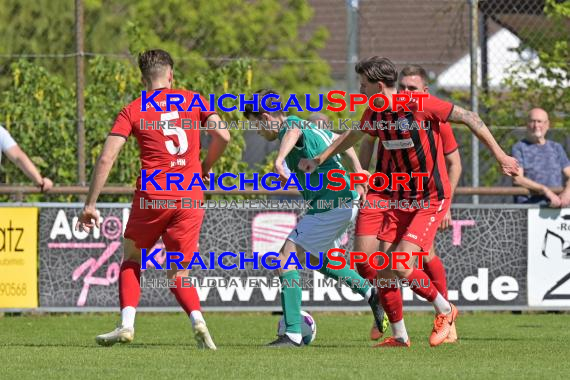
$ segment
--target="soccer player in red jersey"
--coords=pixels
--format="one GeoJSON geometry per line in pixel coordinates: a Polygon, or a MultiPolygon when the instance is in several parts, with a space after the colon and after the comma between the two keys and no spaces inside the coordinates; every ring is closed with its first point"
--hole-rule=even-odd
{"type": "MultiPolygon", "coordinates": [[[[410,112],[393,106],[393,95],[397,93],[398,73],[394,64],[388,58],[372,57],[357,63],[356,70],[361,79],[361,91],[370,98],[377,93],[384,95],[389,103],[386,111],[376,114],[377,120],[391,122],[398,127],[381,129],[365,125],[361,130],[350,130],[337,139],[329,148],[315,158],[302,160],[299,164],[300,169],[306,172],[313,172],[317,166],[332,155],[337,154],[352,146],[366,134],[377,135],[384,148],[379,170],[384,173],[429,173],[423,180],[423,191],[418,184],[418,179],[412,179],[408,190],[403,184],[390,184],[392,200],[429,200],[429,209],[391,209],[385,210],[379,235],[380,250],[392,254],[396,252],[407,252],[411,258],[406,262],[391,262],[397,268],[378,275],[387,278],[394,276],[420,286],[410,286],[414,292],[432,303],[436,311],[434,326],[429,340],[431,346],[437,346],[447,340],[458,313],[456,308],[441,295],[424,271],[414,268],[414,257],[410,253],[428,250],[432,245],[437,228],[445,216],[449,207],[451,190],[446,171],[440,123],[453,122],[465,124],[490,150],[501,166],[504,175],[515,176],[519,170],[517,160],[507,155],[498,144],[478,114],[431,96],[423,99],[423,111],[418,111],[418,102],[409,102],[410,112]],[[423,125],[426,129],[411,127],[415,125],[423,125]]],[[[397,286],[382,288],[380,297],[382,305],[390,320],[394,336],[379,343],[377,347],[411,346],[404,324],[402,302],[397,286]]]]}
{"type": "MultiPolygon", "coordinates": [[[[192,191],[182,191],[178,186],[166,183],[166,173],[178,173],[185,178],[181,183],[183,189],[188,188],[194,174],[206,175],[223,153],[230,139],[229,131],[218,128],[221,120],[215,112],[204,111],[194,106],[190,111],[179,111],[174,107],[166,108],[166,94],[177,94],[185,97],[181,108],[188,110],[194,95],[202,96],[191,91],[173,89],[173,61],[170,55],[162,50],[150,50],[139,55],[138,61],[142,76],[142,81],[148,92],[147,97],[155,91],[161,91],[154,100],[165,112],[158,112],[152,106],[142,113],[140,96],[120,112],[106,140],[96,165],[86,201],[76,227],[87,232],[94,226],[99,227],[99,215],[96,209],[96,202],[111,169],[121,149],[131,134],[136,138],[140,149],[141,169],[151,172],[157,169],[162,171],[153,178],[164,191],[160,191],[152,185],[145,190],[141,190],[141,176],[137,180],[131,212],[124,235],[124,255],[119,274],[119,295],[121,311],[121,325],[112,332],[97,336],[96,341],[101,345],[132,342],[134,336],[134,322],[140,294],[141,249],[151,249],[161,236],[167,251],[176,251],[185,254],[182,264],[185,269],[197,247],[204,209],[180,209],[180,197],[187,197],[202,201],[202,190],[193,186],[192,191]],[[208,132],[212,138],[206,157],[200,163],[200,131],[194,125],[209,125],[208,132]],[[141,200],[176,200],[177,209],[140,209],[141,200]],[[162,128],[149,126],[151,122],[171,121],[172,125],[162,128]],[[191,128],[181,128],[181,119],[192,120],[191,128]]],[[[179,269],[173,265],[168,271],[168,278],[175,280],[176,287],[170,289],[179,303],[190,318],[199,348],[216,349],[201,313],[198,294],[194,287],[183,287],[181,278],[188,275],[188,271],[179,269]]],[[[202,98],[203,102],[209,110],[207,102],[202,98]]]]}
{"type": "MultiPolygon", "coordinates": [[[[355,236],[355,250],[364,252],[370,255],[379,249],[379,243],[377,239],[382,221],[382,213],[384,208],[361,208],[356,224],[355,236]]],[[[451,197],[454,193],[462,171],[461,160],[458,150],[458,146],[450,124],[443,122],[440,126],[446,167],[451,189],[451,197]]],[[[415,65],[409,65],[402,69],[399,76],[399,91],[422,92],[427,93],[429,89],[427,83],[427,73],[423,67],[415,65]]],[[[435,252],[435,245],[432,245],[428,256],[423,258],[424,270],[439,292],[447,299],[447,288],[446,273],[441,261],[435,252]]],[[[377,136],[367,135],[362,142],[359,154],[359,159],[363,167],[368,168],[377,136]]],[[[367,263],[357,263],[357,269],[361,275],[371,281],[376,278],[377,272],[367,263]]],[[[379,340],[382,336],[384,331],[379,331],[374,322],[370,332],[370,340],[379,340]]],[[[449,209],[439,227],[440,231],[451,226],[451,214],[449,209]]],[[[367,199],[382,199],[382,193],[369,190],[367,194],[367,199]]],[[[457,341],[457,336],[454,324],[446,343],[452,343],[457,341]]],[[[383,157],[383,145],[379,143],[377,157],[383,157]]],[[[371,111],[366,114],[372,116],[371,111]]]]}

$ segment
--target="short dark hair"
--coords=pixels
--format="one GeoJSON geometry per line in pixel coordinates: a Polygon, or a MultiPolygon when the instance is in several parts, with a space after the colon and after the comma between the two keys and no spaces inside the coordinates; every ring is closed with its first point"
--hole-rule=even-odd
{"type": "Polygon", "coordinates": [[[400,78],[406,76],[412,76],[417,75],[421,77],[425,85],[426,84],[428,83],[428,76],[426,71],[422,66],[416,65],[407,65],[401,70],[400,74],[400,78]]]}
{"type": "Polygon", "coordinates": [[[138,59],[138,64],[142,75],[144,79],[150,80],[154,78],[158,74],[162,73],[166,67],[174,68],[174,63],[172,58],[169,53],[163,50],[159,49],[145,51],[139,54],[138,59]]]}
{"type": "Polygon", "coordinates": [[[373,56],[362,60],[357,63],[354,70],[359,74],[365,76],[369,82],[382,82],[389,87],[395,87],[397,82],[398,72],[395,65],[387,58],[377,56],[373,56]]]}
{"type": "MultiPolygon", "coordinates": [[[[277,91],[270,89],[260,89],[253,93],[258,95],[257,107],[258,111],[254,111],[254,105],[250,103],[245,104],[243,113],[245,118],[249,118],[249,116],[253,116],[256,118],[260,118],[261,114],[265,113],[269,113],[277,115],[285,113],[281,110],[279,110],[272,112],[267,111],[262,107],[263,98],[267,95],[273,94],[280,100],[280,96],[277,91]]],[[[263,104],[267,106],[267,101],[270,99],[266,99],[266,102],[263,104]]],[[[250,101],[254,99],[253,95],[250,100],[250,101]]]]}

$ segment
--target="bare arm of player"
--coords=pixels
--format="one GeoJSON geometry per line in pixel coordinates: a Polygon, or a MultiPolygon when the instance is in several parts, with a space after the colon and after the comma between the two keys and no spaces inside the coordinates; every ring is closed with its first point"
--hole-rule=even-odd
{"type": "Polygon", "coordinates": [[[451,186],[451,196],[453,197],[457,187],[462,171],[462,165],[460,156],[458,148],[456,150],[446,155],[445,154],[445,159],[449,181],[451,186]]]}
{"type": "Polygon", "coordinates": [[[302,135],[302,131],[297,128],[289,128],[286,132],[282,139],[277,156],[274,162],[274,172],[279,174],[280,178],[282,182],[286,182],[289,176],[287,174],[283,165],[283,162],[287,156],[295,146],[302,135]]]}
{"type": "Polygon", "coordinates": [[[124,145],[126,141],[125,137],[113,135],[109,135],[106,140],[101,153],[96,163],[91,181],[89,190],[84,207],[76,225],[76,230],[89,232],[94,225],[99,228],[99,215],[96,209],[96,202],[107,180],[109,174],[119,153],[124,145]]]}
{"type": "Polygon", "coordinates": [[[477,138],[487,146],[501,166],[503,174],[509,176],[516,176],[519,171],[519,166],[516,159],[506,154],[497,142],[485,124],[477,113],[466,110],[454,104],[454,107],[447,121],[455,122],[467,125],[477,138]]]}
{"type": "Polygon", "coordinates": [[[368,135],[362,140],[360,148],[358,158],[363,169],[368,170],[370,166],[370,162],[373,154],[376,137],[368,135]]]}
{"type": "Polygon", "coordinates": [[[312,159],[301,159],[299,163],[299,169],[305,172],[312,173],[320,164],[324,162],[330,157],[340,153],[355,145],[363,136],[365,133],[359,130],[349,130],[337,138],[324,152],[312,159]]]}
{"type": "Polygon", "coordinates": [[[18,145],[14,145],[14,146],[5,151],[6,156],[31,180],[38,186],[39,186],[42,192],[47,191],[53,187],[53,183],[50,179],[46,177],[42,177],[39,171],[27,155],[18,145]]]}
{"type": "Polygon", "coordinates": [[[520,168],[517,176],[513,177],[513,182],[515,185],[523,187],[529,190],[529,191],[544,195],[549,201],[549,207],[556,208],[560,208],[562,203],[560,197],[553,192],[547,187],[524,176],[524,172],[523,168],[520,168]]]}
{"type": "Polygon", "coordinates": [[[217,114],[213,114],[207,118],[206,122],[210,125],[215,125],[215,129],[208,129],[207,133],[212,137],[206,156],[202,162],[202,174],[205,175],[210,171],[217,160],[221,157],[230,141],[230,134],[228,130],[219,128],[221,124],[221,119],[217,114]]]}
{"type": "MultiPolygon", "coordinates": [[[[345,151],[345,155],[349,160],[350,167],[352,168],[353,172],[358,173],[362,173],[368,177],[366,178],[370,177],[370,173],[362,167],[359,158],[356,154],[354,147],[351,147],[345,151]]],[[[356,184],[356,190],[358,194],[361,201],[365,201],[368,190],[368,186],[364,186],[361,184],[356,184]]],[[[341,135],[333,133],[333,139],[332,137],[333,142],[338,139],[339,139],[341,135]]]]}
{"type": "MultiPolygon", "coordinates": [[[[451,188],[451,196],[450,203],[456,190],[462,171],[462,167],[460,155],[458,149],[456,150],[446,155],[445,154],[445,159],[448,176],[451,188]]],[[[449,209],[446,215],[442,221],[439,227],[441,229],[445,229],[452,226],[451,225],[452,220],[451,215],[451,210],[449,209]]]]}
{"type": "MultiPolygon", "coordinates": [[[[353,147],[351,147],[344,152],[346,156],[350,160],[350,164],[354,172],[363,172],[363,168],[359,159],[353,147]]],[[[332,137],[333,142],[342,136],[333,132],[333,139],[332,137]]]]}

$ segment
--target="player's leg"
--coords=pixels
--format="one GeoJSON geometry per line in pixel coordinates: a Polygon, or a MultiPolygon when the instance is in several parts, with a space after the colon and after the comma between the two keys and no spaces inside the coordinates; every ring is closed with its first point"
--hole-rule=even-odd
{"type": "Polygon", "coordinates": [[[297,243],[296,244],[307,249],[314,255],[319,255],[319,251],[324,253],[322,264],[318,270],[322,274],[336,280],[342,278],[345,283],[350,286],[353,291],[360,294],[368,300],[371,294],[371,288],[370,284],[347,264],[343,268],[337,269],[328,268],[329,261],[326,256],[329,249],[341,247],[340,240],[347,230],[351,223],[355,220],[358,213],[358,207],[353,208],[336,208],[328,211],[305,216],[299,223],[297,227],[298,235],[290,238],[297,243]]]}
{"type": "MultiPolygon", "coordinates": [[[[378,250],[379,246],[379,243],[376,236],[377,232],[373,234],[369,235],[355,235],[354,250],[360,252],[364,252],[368,257],[378,250]]],[[[367,261],[363,263],[356,263],[356,269],[360,276],[366,279],[371,283],[373,283],[377,276],[377,272],[367,261]]]]}
{"type": "Polygon", "coordinates": [[[108,333],[100,335],[96,337],[96,342],[101,345],[108,346],[118,343],[130,343],[134,338],[134,326],[136,311],[140,298],[141,291],[140,286],[141,261],[140,249],[137,249],[134,241],[129,239],[124,239],[123,244],[124,249],[123,260],[120,268],[119,277],[119,295],[121,314],[121,323],[116,329],[108,333]]]}
{"type": "MultiPolygon", "coordinates": [[[[382,221],[382,209],[377,205],[378,201],[382,199],[380,194],[373,192],[369,192],[366,198],[368,202],[359,210],[355,225],[355,233],[354,250],[370,255],[378,250],[379,244],[377,237],[382,221]]],[[[377,276],[377,271],[370,266],[367,261],[364,263],[357,263],[356,267],[359,274],[364,278],[368,280],[372,283],[377,276]]]]}
{"type": "Polygon", "coordinates": [[[446,299],[448,298],[447,287],[447,282],[445,269],[441,260],[436,254],[435,245],[433,245],[429,251],[429,255],[423,258],[423,262],[424,270],[434,285],[437,289],[446,299]]]}
{"type": "Polygon", "coordinates": [[[98,344],[108,346],[117,343],[128,343],[134,339],[134,326],[136,311],[140,297],[141,255],[141,248],[151,249],[159,238],[168,216],[162,210],[140,209],[140,198],[135,195],[124,235],[123,246],[123,259],[119,274],[119,296],[121,311],[121,325],[111,332],[97,336],[96,340],[98,344]]]}
{"type": "MultiPolygon", "coordinates": [[[[448,300],[448,294],[446,272],[441,259],[436,255],[435,244],[431,248],[428,256],[424,257],[423,263],[424,265],[424,270],[434,285],[443,296],[448,300]]],[[[451,330],[448,337],[443,343],[456,343],[458,339],[455,322],[451,327],[451,330]]]]}
{"type": "MultiPolygon", "coordinates": [[[[407,280],[412,290],[421,297],[432,303],[437,313],[432,333],[430,337],[430,345],[435,346],[441,344],[448,336],[457,316],[457,309],[444,298],[433,284],[425,272],[414,267],[415,257],[411,256],[408,261],[399,261],[392,257],[395,267],[394,272],[398,278],[407,280]]],[[[447,211],[448,206],[444,201],[434,205],[429,209],[421,209],[414,212],[411,220],[407,225],[405,234],[392,252],[406,252],[410,254],[424,250],[432,246],[438,226],[447,211]]]]}
{"type": "Polygon", "coordinates": [[[301,308],[302,290],[300,286],[300,277],[296,266],[290,266],[283,268],[284,265],[288,260],[292,252],[297,254],[297,257],[301,257],[304,252],[303,248],[288,238],[281,249],[278,258],[281,264],[277,271],[281,284],[281,304],[283,312],[285,325],[285,335],[279,337],[274,341],[268,344],[269,347],[282,348],[292,347],[291,348],[303,346],[301,323],[301,308]]]}
{"type": "MultiPolygon", "coordinates": [[[[382,195],[375,192],[369,192],[366,197],[367,203],[360,209],[355,225],[355,235],[354,250],[365,253],[369,257],[375,252],[379,250],[379,243],[377,236],[382,223],[383,213],[385,209],[381,208],[380,202],[384,199],[382,195]]],[[[356,264],[356,269],[361,276],[366,279],[372,284],[376,284],[377,275],[377,271],[367,262],[356,264]]],[[[370,332],[370,340],[379,340],[383,335],[389,322],[386,314],[382,326],[378,327],[374,319],[370,332]]]]}
{"type": "MultiPolygon", "coordinates": [[[[339,208],[323,212],[305,216],[299,223],[296,228],[297,234],[293,236],[290,235],[290,239],[294,241],[300,246],[305,248],[314,255],[320,252],[326,253],[330,248],[340,248],[340,239],[346,232],[351,223],[355,220],[358,213],[358,207],[348,208],[339,208]]],[[[379,329],[383,327],[384,314],[377,300],[377,289],[374,287],[347,264],[343,268],[335,269],[328,267],[329,261],[325,256],[318,271],[327,277],[332,278],[338,281],[340,278],[356,293],[360,294],[368,303],[371,308],[376,323],[379,329]]]]}
{"type": "MultiPolygon", "coordinates": [[[[403,317],[403,302],[400,289],[398,286],[397,278],[388,265],[386,269],[378,271],[378,277],[377,282],[380,302],[389,320],[393,336],[388,338],[373,347],[409,347],[410,344],[403,317]]],[[[377,238],[379,241],[379,251],[388,253],[394,249],[405,232],[405,228],[411,218],[411,213],[393,209],[385,209],[383,212],[377,238]]],[[[378,264],[385,264],[379,260],[378,264]]]]}
{"type": "MultiPolygon", "coordinates": [[[[355,237],[354,250],[360,252],[364,252],[368,257],[379,249],[379,243],[375,234],[371,235],[356,235],[355,237]]],[[[377,274],[377,270],[375,269],[367,262],[356,264],[357,272],[364,278],[369,281],[372,285],[376,284],[377,274]]],[[[387,317],[380,329],[378,327],[374,319],[370,332],[370,340],[377,340],[381,338],[385,332],[387,317]]],[[[380,302],[379,298],[376,302],[380,302]]]]}
{"type": "Polygon", "coordinates": [[[167,251],[172,252],[181,252],[183,257],[180,267],[176,263],[172,263],[167,273],[168,278],[175,280],[175,287],[169,289],[172,293],[189,318],[193,329],[198,348],[211,349],[215,351],[216,347],[211,337],[201,310],[199,296],[195,287],[186,285],[190,282],[188,281],[183,285],[184,279],[188,277],[189,271],[187,268],[192,258],[194,252],[198,250],[198,242],[202,223],[204,215],[204,209],[179,209],[175,211],[162,236],[167,251]]]}
{"type": "MultiPolygon", "coordinates": [[[[403,315],[403,301],[400,289],[397,282],[397,278],[394,273],[388,268],[378,272],[379,299],[386,314],[389,320],[392,332],[392,336],[386,339],[382,342],[373,347],[410,347],[410,342],[405,325],[403,315]]],[[[379,250],[383,252],[389,252],[395,249],[396,245],[395,243],[381,240],[379,250]]]]}

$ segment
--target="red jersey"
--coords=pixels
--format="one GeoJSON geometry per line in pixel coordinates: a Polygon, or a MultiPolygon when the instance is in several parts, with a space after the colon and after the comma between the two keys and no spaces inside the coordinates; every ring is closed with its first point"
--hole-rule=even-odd
{"type": "MultiPolygon", "coordinates": [[[[193,107],[191,111],[177,111],[175,106],[170,106],[171,110],[159,112],[152,107],[147,107],[147,111],[141,112],[141,96],[122,109],[116,119],[110,135],[117,135],[126,138],[132,134],[136,137],[140,150],[141,169],[146,171],[147,179],[156,170],[162,170],[159,174],[153,177],[155,181],[163,190],[156,190],[153,185],[147,182],[145,191],[141,190],[141,176],[137,178],[136,189],[140,196],[152,199],[171,199],[187,197],[199,200],[203,199],[202,189],[194,185],[192,190],[186,191],[193,178],[194,174],[201,175],[200,148],[200,131],[197,125],[203,125],[214,112],[208,111],[209,105],[204,98],[199,95],[207,111],[203,111],[198,107],[193,107]],[[170,183],[170,190],[166,185],[167,173],[179,173],[185,178],[180,182],[181,190],[174,183],[170,183]],[[170,129],[167,124],[164,128],[157,127],[156,122],[173,120],[170,129]],[[181,119],[185,119],[184,128],[181,128],[181,119]],[[153,121],[156,127],[150,126],[153,121]]],[[[184,97],[184,101],[181,105],[182,110],[187,110],[195,93],[187,90],[161,89],[155,100],[161,109],[166,109],[166,94],[179,94],[184,97]]]]}
{"type": "MultiPolygon", "coordinates": [[[[366,133],[379,138],[376,171],[384,173],[391,179],[391,173],[410,173],[427,172],[429,177],[423,178],[423,191],[418,191],[418,178],[411,179],[409,183],[410,190],[406,191],[400,186],[394,191],[389,190],[384,191],[399,199],[429,199],[440,200],[450,197],[451,191],[444,158],[444,154],[452,153],[458,147],[447,120],[453,108],[453,104],[448,103],[431,95],[423,100],[423,112],[417,111],[417,103],[407,104],[411,111],[405,112],[402,108],[397,111],[374,112],[370,109],[366,110],[361,120],[361,130],[366,133]],[[410,128],[401,128],[407,124],[410,128]]],[[[390,183],[389,189],[393,189],[390,183]]]]}

